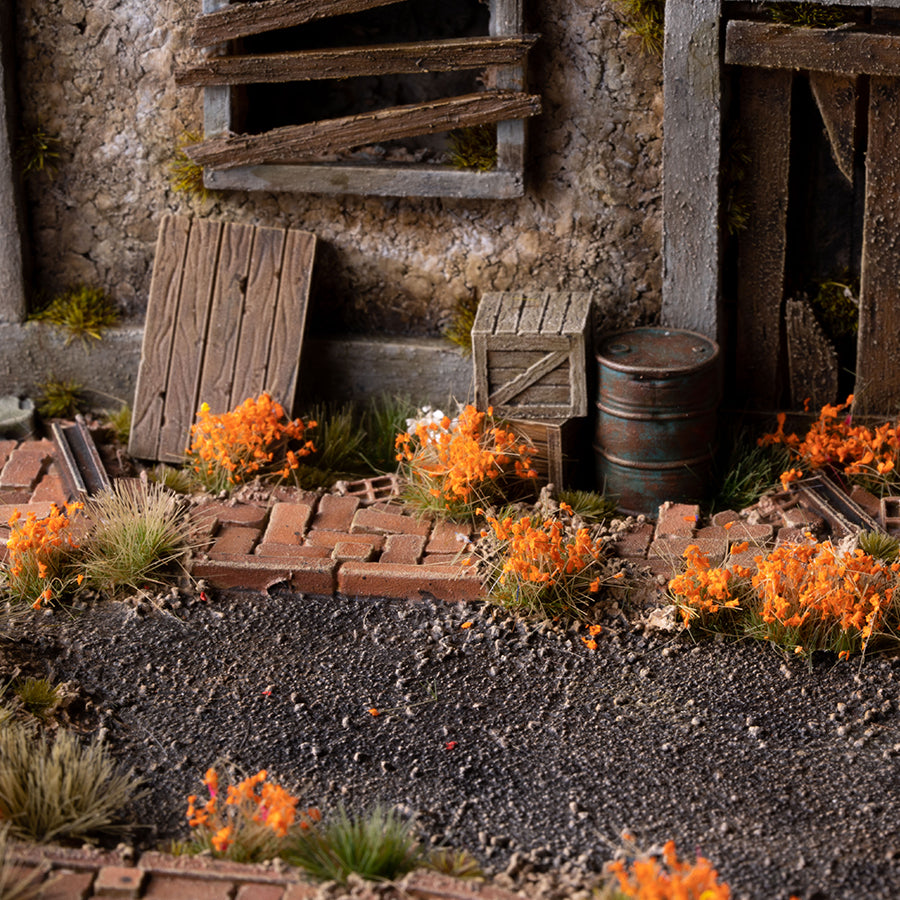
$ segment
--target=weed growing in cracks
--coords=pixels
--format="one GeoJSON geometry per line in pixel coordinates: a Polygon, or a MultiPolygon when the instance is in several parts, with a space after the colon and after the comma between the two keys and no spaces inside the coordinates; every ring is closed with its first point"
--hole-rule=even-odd
{"type": "Polygon", "coordinates": [[[530,454],[533,450],[511,431],[495,423],[492,408],[485,413],[468,404],[454,421],[440,414],[409,423],[408,431],[397,435],[395,443],[401,471],[409,483],[404,498],[414,507],[456,520],[474,520],[477,509],[501,498],[516,478],[521,483],[537,476],[531,468],[530,454]]]}
{"type": "Polygon", "coordinates": [[[220,794],[218,772],[214,767],[207,770],[203,780],[208,792],[208,800],[200,806],[196,794],[188,798],[187,819],[193,830],[193,849],[197,852],[210,849],[215,856],[242,863],[262,861],[278,857],[283,851],[289,838],[295,838],[298,833],[311,829],[321,817],[317,809],[297,810],[298,799],[282,787],[268,780],[266,769],[237,783],[227,785],[224,802],[220,794]]]}
{"type": "Polygon", "coordinates": [[[64,513],[53,503],[49,516],[39,519],[34,512],[28,513],[23,522],[20,511],[15,510],[9,520],[11,534],[6,543],[8,551],[8,562],[3,570],[7,591],[13,601],[28,602],[36,609],[53,599],[63,596],[81,581],[82,576],[75,571],[74,552],[77,546],[69,531],[72,516],[83,508],[82,503],[66,504],[64,513]]]}
{"type": "Polygon", "coordinates": [[[315,451],[312,441],[305,439],[306,431],[316,427],[315,421],[288,420],[282,406],[264,392],[257,399],[249,398],[234,410],[223,414],[213,414],[207,404],[203,404],[191,429],[191,442],[188,452],[188,463],[203,487],[213,493],[229,490],[255,477],[286,477],[299,466],[299,459],[315,451]]]}
{"type": "Polygon", "coordinates": [[[698,855],[695,863],[691,864],[678,858],[673,841],[668,841],[663,848],[661,861],[651,856],[635,859],[628,867],[623,861],[618,860],[608,865],[607,872],[616,878],[615,886],[609,895],[610,900],[687,900],[729,900],[731,892],[727,884],[720,882],[718,874],[707,859],[698,855]]]}
{"type": "MultiPolygon", "coordinates": [[[[611,572],[607,567],[602,538],[587,527],[574,525],[571,508],[562,502],[559,516],[524,515],[517,518],[513,515],[486,516],[490,531],[482,531],[482,539],[491,539],[499,544],[499,559],[488,579],[489,599],[526,618],[553,619],[558,617],[584,619],[592,605],[596,603],[601,586],[615,583],[624,577],[623,571],[611,572]]],[[[595,635],[584,641],[590,646],[595,635]]]]}

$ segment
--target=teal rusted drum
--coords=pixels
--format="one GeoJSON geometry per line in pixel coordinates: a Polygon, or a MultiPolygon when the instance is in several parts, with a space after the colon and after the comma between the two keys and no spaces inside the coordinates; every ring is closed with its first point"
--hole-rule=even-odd
{"type": "Polygon", "coordinates": [[[719,349],[716,343],[696,332],[658,327],[641,327],[608,334],[602,341],[597,356],[599,370],[596,432],[594,444],[599,488],[616,499],[622,511],[655,515],[662,501],[695,502],[703,499],[709,491],[721,383],[719,349]]]}

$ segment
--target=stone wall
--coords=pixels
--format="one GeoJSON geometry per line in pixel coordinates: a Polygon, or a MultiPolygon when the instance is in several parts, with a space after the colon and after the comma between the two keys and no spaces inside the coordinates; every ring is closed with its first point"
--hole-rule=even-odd
{"type": "Polygon", "coordinates": [[[201,92],[174,87],[173,68],[198,58],[188,44],[188,29],[201,0],[17,0],[17,45],[21,128],[25,133],[39,127],[61,138],[58,174],[31,176],[27,184],[35,294],[50,295],[76,281],[103,284],[138,323],[146,306],[158,219],[167,210],[259,224],[281,223],[314,231],[321,240],[312,317],[315,330],[384,334],[435,335],[448,323],[457,299],[493,290],[542,288],[597,291],[601,321],[610,326],[652,321],[660,309],[660,166],[662,99],[660,63],[641,54],[637,39],[624,35],[607,0],[526,0],[527,28],[543,35],[530,60],[531,86],[543,95],[544,113],[530,122],[526,197],[516,200],[432,200],[233,192],[198,201],[171,192],[165,172],[179,134],[201,130],[201,92]]]}

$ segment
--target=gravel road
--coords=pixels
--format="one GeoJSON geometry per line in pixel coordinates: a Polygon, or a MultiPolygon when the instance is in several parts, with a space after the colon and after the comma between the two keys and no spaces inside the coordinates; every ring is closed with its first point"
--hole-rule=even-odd
{"type": "Polygon", "coordinates": [[[687,635],[646,634],[619,615],[606,622],[596,650],[587,649],[579,634],[520,624],[489,607],[235,592],[208,599],[183,598],[162,611],[106,602],[76,617],[54,611],[26,629],[21,645],[48,662],[55,680],[76,682],[92,699],[95,727],[103,730],[115,755],[145,778],[152,792],[134,814],[151,827],[140,837],[146,844],[185,836],[185,796],[202,790],[200,779],[208,765],[225,758],[250,774],[263,767],[326,812],[341,802],[355,809],[380,800],[408,812],[424,835],[467,849],[498,874],[506,870],[519,882],[532,869],[564,870],[572,883],[610,859],[625,828],[647,849],[672,837],[684,857],[699,852],[711,859],[738,898],[900,898],[900,660],[887,658],[808,664],[756,643],[692,642],[687,635]]]}

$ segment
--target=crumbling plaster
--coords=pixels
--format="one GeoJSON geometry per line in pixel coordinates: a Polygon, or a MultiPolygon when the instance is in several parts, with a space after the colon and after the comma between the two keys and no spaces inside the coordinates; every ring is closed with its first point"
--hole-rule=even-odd
{"type": "Polygon", "coordinates": [[[610,327],[654,320],[660,308],[662,83],[659,62],[641,54],[638,39],[624,34],[607,0],[525,0],[526,27],[543,35],[529,62],[530,85],[543,95],[543,115],[530,121],[526,195],[518,200],[448,200],[228,192],[199,201],[171,192],[165,170],[181,132],[201,129],[202,101],[199,91],[174,87],[174,67],[198,58],[187,37],[200,0],[17,0],[17,67],[21,125],[25,131],[40,126],[61,138],[58,174],[30,177],[26,186],[34,271],[32,293],[49,295],[76,281],[103,284],[138,323],[146,306],[158,220],[165,210],[260,224],[280,223],[311,230],[321,239],[311,323],[316,330],[384,334],[435,335],[448,323],[457,299],[486,291],[535,288],[595,291],[601,322],[610,327]]]}

